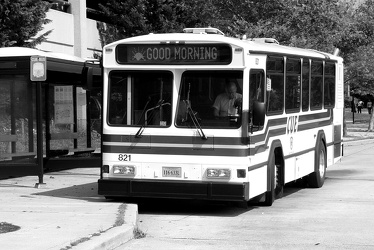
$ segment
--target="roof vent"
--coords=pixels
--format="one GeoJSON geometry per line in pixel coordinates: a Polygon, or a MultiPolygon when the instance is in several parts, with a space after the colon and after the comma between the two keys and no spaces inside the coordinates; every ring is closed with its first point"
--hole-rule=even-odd
{"type": "Polygon", "coordinates": [[[224,35],[224,33],[218,29],[216,28],[212,28],[208,27],[210,28],[187,28],[183,29],[184,34],[185,33],[202,34],[213,34],[224,35]]]}
{"type": "Polygon", "coordinates": [[[279,44],[279,43],[276,39],[272,38],[251,38],[253,39],[249,39],[252,41],[266,43],[279,44]]]}

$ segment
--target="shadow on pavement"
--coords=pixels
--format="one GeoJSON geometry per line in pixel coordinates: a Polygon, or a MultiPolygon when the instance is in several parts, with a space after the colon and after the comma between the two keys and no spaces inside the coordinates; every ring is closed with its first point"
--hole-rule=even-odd
{"type": "Polygon", "coordinates": [[[346,176],[351,176],[360,171],[353,169],[336,169],[332,170],[328,170],[327,172],[327,176],[326,179],[333,178],[337,176],[341,177],[346,176]]]}
{"type": "Polygon", "coordinates": [[[104,202],[105,200],[103,197],[98,195],[97,186],[97,182],[92,182],[94,183],[89,183],[80,185],[76,185],[64,188],[56,189],[48,191],[42,192],[34,193],[31,195],[46,196],[61,198],[75,199],[84,200],[92,202],[104,202]]]}
{"type": "Polygon", "coordinates": [[[136,203],[138,206],[138,210],[139,214],[146,214],[169,215],[195,215],[208,216],[231,217],[235,217],[259,207],[253,206],[243,207],[243,204],[238,203],[234,202],[214,201],[198,200],[189,200],[157,198],[127,198],[125,199],[115,199],[118,201],[128,203],[136,203]]]}

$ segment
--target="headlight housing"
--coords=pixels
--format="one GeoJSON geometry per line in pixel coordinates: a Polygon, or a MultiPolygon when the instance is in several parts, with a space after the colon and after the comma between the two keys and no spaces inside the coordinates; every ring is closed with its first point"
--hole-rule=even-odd
{"type": "Polygon", "coordinates": [[[136,172],[135,170],[136,170],[135,166],[129,165],[114,165],[113,168],[113,174],[123,175],[130,176],[135,176],[136,172]]]}
{"type": "Polygon", "coordinates": [[[206,171],[206,177],[209,178],[215,178],[230,179],[231,174],[231,170],[230,169],[212,168],[208,168],[206,171]]]}

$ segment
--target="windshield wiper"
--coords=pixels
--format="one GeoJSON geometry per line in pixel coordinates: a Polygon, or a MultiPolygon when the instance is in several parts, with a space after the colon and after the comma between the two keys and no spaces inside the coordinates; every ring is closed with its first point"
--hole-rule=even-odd
{"type": "MultiPolygon", "coordinates": [[[[145,105],[143,109],[141,114],[137,123],[138,126],[144,114],[151,100],[151,98],[152,97],[148,96],[148,100],[145,105]]],[[[144,129],[145,121],[143,123],[135,135],[136,139],[137,138],[141,137],[141,135],[144,129]]]]}
{"type": "Polygon", "coordinates": [[[196,118],[196,113],[192,110],[191,106],[188,100],[183,100],[187,108],[187,112],[189,115],[195,127],[199,134],[202,139],[206,140],[208,139],[206,135],[204,133],[199,122],[197,116],[196,118]]]}
{"type": "MultiPolygon", "coordinates": [[[[146,125],[146,119],[144,119],[144,121],[139,129],[135,135],[135,138],[141,138],[146,125]]],[[[157,104],[153,109],[152,107],[152,112],[150,118],[149,116],[149,120],[153,119],[153,118],[155,114],[154,110],[161,107],[164,101],[165,100],[159,100],[157,104]]],[[[138,125],[141,119],[141,118],[145,112],[149,102],[150,102],[151,98],[149,96],[149,99],[144,108],[137,124],[138,125]]]]}

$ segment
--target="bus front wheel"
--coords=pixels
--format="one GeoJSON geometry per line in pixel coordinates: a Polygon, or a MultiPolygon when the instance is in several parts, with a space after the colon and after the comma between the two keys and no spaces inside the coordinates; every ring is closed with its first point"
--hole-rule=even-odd
{"type": "Polygon", "coordinates": [[[323,186],[325,180],[327,161],[326,153],[326,149],[322,141],[321,140],[320,142],[316,149],[315,160],[315,171],[308,176],[308,183],[309,187],[314,188],[319,188],[323,186]]]}
{"type": "Polygon", "coordinates": [[[274,154],[273,153],[270,157],[269,161],[270,175],[270,190],[265,193],[265,201],[262,203],[266,206],[271,206],[275,200],[275,199],[280,198],[282,197],[283,193],[283,189],[282,172],[281,165],[276,163],[274,154]]]}

